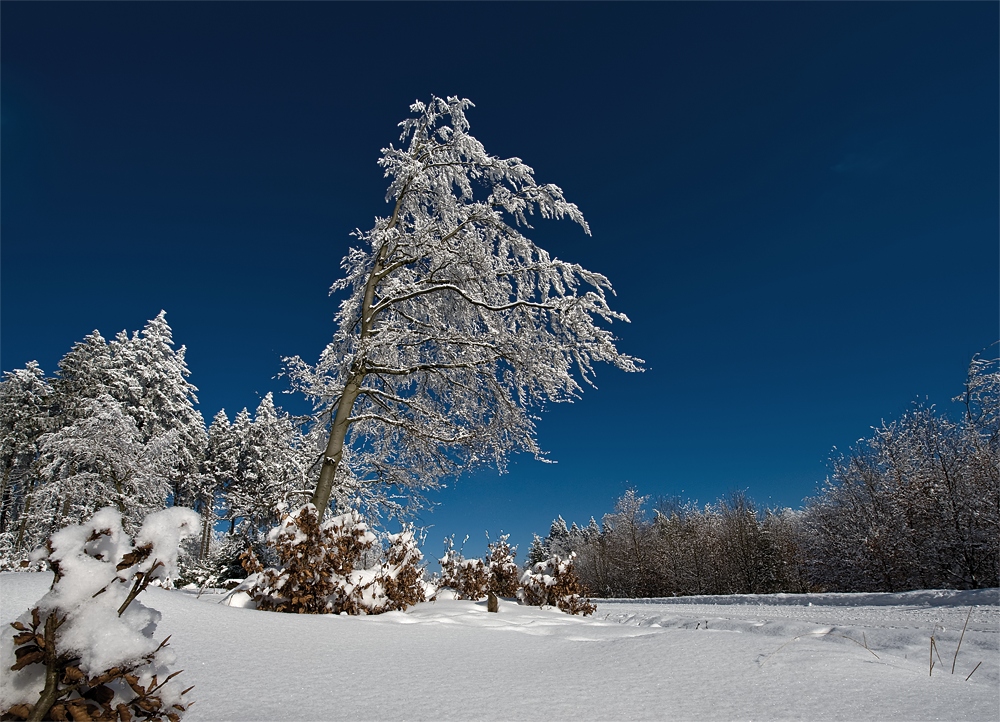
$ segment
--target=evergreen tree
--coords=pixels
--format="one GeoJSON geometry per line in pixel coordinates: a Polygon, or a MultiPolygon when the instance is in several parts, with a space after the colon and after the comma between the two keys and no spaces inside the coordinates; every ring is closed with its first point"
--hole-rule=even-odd
{"type": "Polygon", "coordinates": [[[127,381],[128,410],[132,415],[141,434],[148,440],[170,430],[177,434],[178,452],[171,474],[173,504],[178,505],[193,505],[196,501],[196,479],[207,441],[203,416],[194,406],[197,402],[196,389],[187,379],[190,373],[185,360],[186,347],[174,348],[172,330],[165,320],[165,311],[161,311],[155,318],[147,322],[142,331],[129,338],[122,332],[111,345],[114,362],[127,381]]]}
{"type": "Polygon", "coordinates": [[[95,330],[81,341],[76,343],[57,365],[57,375],[53,382],[61,425],[67,425],[82,415],[86,400],[95,399],[106,393],[121,403],[128,404],[128,384],[113,359],[107,341],[95,330]]]}
{"type": "Polygon", "coordinates": [[[531,568],[535,565],[543,561],[549,557],[548,550],[543,539],[536,534],[533,534],[533,539],[526,557],[525,564],[526,568],[531,568]]]}
{"type": "Polygon", "coordinates": [[[147,514],[163,508],[170,490],[167,478],[177,447],[176,432],[166,432],[150,439],[144,439],[131,416],[110,395],[106,395],[83,402],[81,417],[57,431],[44,435],[40,440],[39,474],[44,483],[39,487],[37,508],[30,514],[32,543],[37,543],[62,526],[82,521],[109,504],[117,508],[127,529],[134,532],[147,514]]]}
{"type": "Polygon", "coordinates": [[[0,389],[0,473],[0,554],[20,548],[23,535],[18,533],[25,513],[30,512],[32,498],[37,482],[32,466],[37,457],[40,437],[51,428],[52,420],[50,415],[53,391],[37,362],[31,361],[24,368],[4,373],[0,389]]]}

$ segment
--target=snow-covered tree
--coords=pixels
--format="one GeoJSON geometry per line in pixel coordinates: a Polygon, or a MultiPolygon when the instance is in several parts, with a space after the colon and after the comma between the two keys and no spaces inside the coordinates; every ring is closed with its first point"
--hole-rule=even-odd
{"type": "Polygon", "coordinates": [[[37,457],[40,436],[51,429],[52,419],[50,415],[53,393],[51,386],[36,362],[31,361],[24,368],[4,373],[0,388],[0,492],[0,544],[12,548],[18,546],[16,529],[23,520],[24,512],[30,512],[32,495],[38,480],[31,468],[37,457]]]}
{"type": "Polygon", "coordinates": [[[544,561],[548,556],[548,552],[544,540],[536,534],[533,534],[533,538],[527,554],[525,562],[526,568],[529,568],[540,562],[544,561]]]}
{"type": "Polygon", "coordinates": [[[378,484],[413,490],[434,488],[442,478],[484,462],[503,470],[509,454],[523,451],[542,458],[535,436],[534,411],[546,403],[571,400],[593,379],[595,362],[606,362],[626,371],[639,371],[639,360],[618,352],[612,332],[597,323],[628,320],[609,308],[606,296],[613,291],[607,277],[553,257],[524,235],[530,215],[573,220],[590,233],[578,206],[566,201],[559,186],[536,183],[532,169],[517,158],[492,157],[468,131],[468,99],[433,97],[430,102],[412,104],[413,117],[401,122],[402,148],[386,147],[379,162],[390,180],[386,199],[393,209],[368,232],[357,232],[359,243],[341,262],[345,275],[331,290],[348,292],[337,314],[338,330],[315,366],[289,358],[288,370],[294,385],[313,398],[330,428],[322,468],[312,499],[317,508],[325,509],[335,489],[378,484]]]}
{"type": "Polygon", "coordinates": [[[274,406],[272,394],[268,393],[260,402],[252,419],[245,408],[239,413],[230,427],[224,428],[220,421],[216,432],[218,439],[212,449],[214,469],[224,489],[224,503],[228,508],[227,516],[236,531],[261,540],[280,517],[280,510],[309,492],[305,488],[305,471],[311,461],[308,452],[303,448],[302,435],[290,416],[274,406]]]}
{"type": "Polygon", "coordinates": [[[410,606],[426,600],[423,577],[423,569],[420,565],[423,557],[412,529],[403,529],[400,533],[388,535],[388,547],[385,552],[385,558],[379,571],[376,583],[381,587],[380,596],[385,599],[380,604],[380,611],[404,610],[410,606]]]}
{"type": "Polygon", "coordinates": [[[255,572],[246,583],[258,609],[290,613],[377,614],[395,610],[403,610],[424,599],[423,568],[419,565],[422,557],[411,529],[388,536],[388,548],[384,550],[382,562],[367,569],[363,562],[368,553],[376,544],[376,538],[356,509],[320,522],[316,508],[308,504],[284,516],[280,524],[269,533],[268,540],[275,550],[281,568],[263,568],[250,551],[246,554],[248,570],[255,572]]]}
{"type": "Polygon", "coordinates": [[[150,439],[169,431],[175,432],[178,440],[177,454],[171,474],[173,504],[188,505],[196,503],[195,477],[198,473],[207,442],[204,420],[197,408],[196,388],[187,380],[190,373],[185,360],[186,346],[175,350],[171,329],[165,318],[165,311],[161,311],[155,318],[148,321],[141,332],[129,337],[122,331],[110,345],[114,363],[126,380],[127,398],[122,400],[144,438],[150,439]]]}
{"type": "Polygon", "coordinates": [[[509,543],[509,534],[501,534],[497,541],[490,543],[488,547],[486,561],[489,577],[489,584],[488,589],[501,597],[512,597],[516,595],[519,585],[520,571],[515,561],[517,547],[511,547],[509,543]]]}
{"type": "Polygon", "coordinates": [[[572,550],[570,532],[565,520],[560,515],[553,521],[546,539],[546,547],[547,555],[553,555],[568,556],[572,550]]]}
{"type": "Polygon", "coordinates": [[[113,359],[111,349],[99,331],[95,330],[81,341],[76,343],[58,363],[56,377],[53,382],[61,425],[68,425],[85,413],[86,401],[107,394],[119,402],[127,404],[129,383],[118,363],[113,359]]]}
{"type": "Polygon", "coordinates": [[[521,579],[518,597],[524,604],[536,606],[556,606],[561,610],[570,614],[591,615],[597,607],[583,598],[584,590],[574,568],[575,553],[564,559],[557,554],[525,571],[521,579]]]}
{"type": "Polygon", "coordinates": [[[40,438],[39,475],[43,482],[36,492],[35,508],[28,514],[33,532],[26,541],[38,543],[55,530],[70,523],[80,523],[101,508],[110,504],[118,510],[128,531],[133,533],[147,514],[163,508],[170,490],[168,477],[177,450],[177,434],[171,431],[145,440],[139,432],[132,417],[109,394],[88,400],[82,404],[80,417],[69,425],[40,438]]]}

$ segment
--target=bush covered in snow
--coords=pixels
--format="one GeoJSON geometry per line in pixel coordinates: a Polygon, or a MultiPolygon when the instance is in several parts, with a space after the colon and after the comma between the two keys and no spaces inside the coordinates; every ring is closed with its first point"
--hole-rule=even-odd
{"type": "Polygon", "coordinates": [[[509,534],[504,534],[495,542],[489,544],[486,561],[489,574],[489,590],[501,597],[516,597],[519,587],[520,570],[515,561],[517,547],[511,547],[509,543],[509,534]]]}
{"type": "Polygon", "coordinates": [[[321,614],[325,613],[372,614],[404,609],[424,599],[421,562],[422,558],[412,532],[407,530],[389,537],[390,544],[382,564],[370,569],[361,568],[362,562],[377,540],[356,510],[320,522],[314,505],[307,504],[285,516],[280,525],[269,533],[269,540],[279,560],[279,566],[263,569],[252,552],[247,555],[246,569],[257,574],[251,582],[251,594],[258,609],[283,612],[321,614]]]}
{"type": "Polygon", "coordinates": [[[572,614],[591,615],[597,607],[580,596],[584,591],[574,569],[575,554],[571,554],[565,559],[555,555],[525,571],[521,579],[521,587],[518,592],[518,598],[525,604],[536,606],[556,606],[563,611],[572,614]]]}
{"type": "Polygon", "coordinates": [[[480,559],[465,559],[461,551],[454,548],[454,539],[450,537],[445,539],[445,555],[438,560],[441,567],[441,575],[437,582],[437,588],[449,588],[454,590],[460,599],[479,600],[485,598],[489,590],[490,573],[486,563],[480,559]]]}
{"type": "Polygon", "coordinates": [[[423,569],[420,565],[422,557],[412,530],[405,530],[399,533],[389,536],[389,545],[378,578],[385,600],[383,604],[384,611],[405,610],[407,607],[426,600],[424,588],[423,569]]]}
{"type": "Polygon", "coordinates": [[[123,530],[120,511],[110,508],[101,509],[87,522],[65,528],[53,534],[33,558],[47,561],[55,576],[50,591],[11,625],[16,633],[0,637],[0,665],[5,671],[0,687],[0,710],[6,719],[97,720],[127,722],[133,719],[177,721],[188,706],[182,688],[168,668],[174,660],[165,640],[158,643],[151,638],[161,614],[137,602],[135,598],[151,584],[168,585],[176,573],[177,546],[182,538],[199,532],[201,517],[190,509],[175,507],[147,515],[134,543],[123,530]]]}

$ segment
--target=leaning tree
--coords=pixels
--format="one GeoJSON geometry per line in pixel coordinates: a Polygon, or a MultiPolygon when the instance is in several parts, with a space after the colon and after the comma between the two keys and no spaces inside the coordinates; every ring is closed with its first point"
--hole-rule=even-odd
{"type": "Polygon", "coordinates": [[[598,324],[629,319],[608,307],[606,295],[614,292],[607,277],[553,257],[524,235],[530,216],[569,218],[591,233],[580,211],[555,184],[536,184],[532,169],[517,158],[492,157],[469,132],[465,111],[473,105],[468,99],[433,97],[430,102],[411,105],[413,116],[400,123],[402,148],[384,148],[379,162],[390,182],[386,197],[393,210],[368,232],[354,232],[359,242],[340,262],[345,274],[330,290],[348,292],[336,315],[337,332],[314,366],[297,357],[287,360],[292,384],[312,398],[330,431],[312,504],[325,510],[333,493],[362,488],[428,490],[450,475],[479,464],[494,464],[501,472],[510,453],[525,452],[544,458],[536,440],[535,411],[546,403],[574,399],[592,381],[595,362],[606,362],[626,371],[639,371],[642,360],[618,352],[612,332],[598,324]]]}

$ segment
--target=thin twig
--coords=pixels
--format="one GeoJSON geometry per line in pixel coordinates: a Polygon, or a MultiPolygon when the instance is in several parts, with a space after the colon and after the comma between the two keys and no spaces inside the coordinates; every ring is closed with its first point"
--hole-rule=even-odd
{"type": "Polygon", "coordinates": [[[958,654],[962,643],[969,619],[970,619],[973,608],[971,605],[965,621],[958,645],[955,652],[951,673],[954,674],[958,654]]]}
{"type": "Polygon", "coordinates": [[[968,681],[974,673],[979,667],[982,663],[982,661],[980,661],[968,676],[967,676],[965,681],[968,681]]]}
{"type": "MultiPolygon", "coordinates": [[[[818,633],[810,633],[797,636],[786,642],[773,652],[766,657],[765,661],[782,649],[798,639],[809,637],[830,636],[843,638],[865,649],[876,658],[880,660],[879,656],[864,644],[848,636],[840,634],[836,634],[831,632],[820,632],[818,633]]],[[[761,666],[764,666],[762,661],[761,666]]],[[[706,627],[707,629],[707,620],[706,627]]]]}

